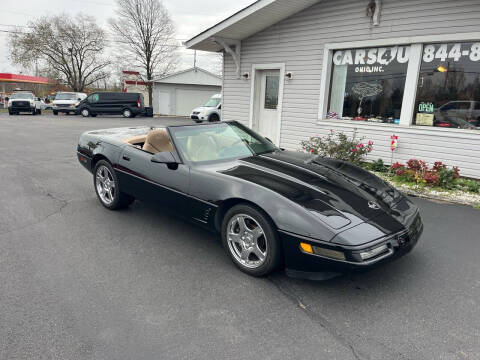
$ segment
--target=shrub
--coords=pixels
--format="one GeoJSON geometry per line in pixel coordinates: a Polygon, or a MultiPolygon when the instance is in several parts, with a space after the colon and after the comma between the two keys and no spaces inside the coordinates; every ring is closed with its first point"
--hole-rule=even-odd
{"type": "Polygon", "coordinates": [[[457,181],[460,171],[458,167],[454,167],[450,169],[444,164],[441,162],[435,162],[433,167],[429,168],[428,164],[424,161],[415,159],[411,159],[404,165],[397,162],[391,166],[391,171],[398,180],[406,182],[413,182],[417,184],[435,187],[440,187],[446,189],[454,189],[457,185],[457,181]]]}
{"type": "Polygon", "coordinates": [[[388,168],[385,164],[382,159],[377,159],[379,160],[374,161],[370,164],[369,165],[370,170],[383,173],[383,172],[387,172],[388,168]]]}
{"type": "Polygon", "coordinates": [[[357,139],[355,133],[351,139],[343,133],[339,132],[337,133],[330,129],[329,135],[322,137],[316,136],[301,142],[302,149],[312,154],[324,156],[346,161],[359,165],[369,152],[370,153],[373,149],[373,141],[368,141],[368,143],[363,143],[363,138],[359,140],[357,139]]]}
{"type": "Polygon", "coordinates": [[[479,193],[480,191],[480,183],[477,181],[469,179],[460,179],[456,182],[458,183],[458,187],[463,190],[466,191],[474,193],[479,193]]]}

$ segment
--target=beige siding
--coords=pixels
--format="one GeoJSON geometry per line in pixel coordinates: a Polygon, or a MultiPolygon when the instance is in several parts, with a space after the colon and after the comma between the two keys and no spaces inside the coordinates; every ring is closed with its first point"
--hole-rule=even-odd
{"type": "MultiPolygon", "coordinates": [[[[441,160],[453,165],[459,165],[465,176],[480,177],[480,132],[409,128],[368,124],[364,125],[346,123],[324,122],[317,125],[323,52],[324,44],[351,41],[409,36],[446,34],[479,31],[480,1],[476,0],[403,0],[384,0],[380,27],[372,27],[369,19],[364,15],[368,1],[350,0],[326,0],[280,22],[242,42],[242,73],[252,71],[252,64],[286,63],[286,71],[294,74],[293,80],[285,81],[282,118],[281,146],[294,150],[300,149],[300,141],[314,134],[323,135],[331,129],[353,133],[355,126],[359,135],[375,141],[376,147],[370,158],[390,158],[390,137],[394,132],[400,136],[400,147],[395,155],[396,159],[403,161],[414,156],[431,162],[441,160]]],[[[227,55],[224,63],[223,116],[225,120],[236,120],[249,125],[251,80],[236,79],[235,68],[232,58],[227,55]]]]}

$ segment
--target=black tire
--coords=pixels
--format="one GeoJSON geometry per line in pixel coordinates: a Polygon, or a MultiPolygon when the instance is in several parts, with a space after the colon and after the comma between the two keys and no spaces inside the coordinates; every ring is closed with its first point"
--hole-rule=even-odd
{"type": "Polygon", "coordinates": [[[133,114],[131,110],[127,108],[124,108],[122,111],[122,113],[123,117],[128,118],[132,118],[133,116],[133,114]]]}
{"type": "Polygon", "coordinates": [[[211,114],[209,117],[208,121],[211,122],[216,122],[220,121],[220,119],[219,115],[214,113],[215,114],[211,114]]]}
{"type": "Polygon", "coordinates": [[[121,191],[119,182],[114,170],[108,161],[104,160],[101,160],[96,163],[95,168],[93,173],[93,177],[94,187],[98,198],[101,204],[105,207],[110,210],[116,210],[128,207],[130,205],[134,202],[135,198],[122,192],[121,191]],[[96,174],[103,169],[106,168],[109,170],[114,186],[115,191],[111,202],[106,202],[99,193],[98,186],[99,179],[96,174]]]}
{"type": "Polygon", "coordinates": [[[53,115],[58,115],[58,111],[53,111],[53,115]]]}
{"type": "Polygon", "coordinates": [[[84,117],[88,117],[91,116],[90,110],[87,108],[83,108],[80,110],[80,114],[84,117]]]}
{"type": "MultiPolygon", "coordinates": [[[[247,204],[239,204],[228,210],[223,219],[221,231],[222,243],[225,249],[236,266],[243,272],[249,275],[257,277],[266,276],[278,268],[281,263],[282,252],[278,235],[274,225],[267,215],[261,210],[247,204]],[[257,222],[263,231],[263,237],[258,238],[264,243],[266,255],[264,261],[257,267],[248,267],[241,263],[236,257],[229,243],[227,235],[230,221],[240,215],[245,215],[257,222]]],[[[252,253],[250,253],[248,259],[249,261],[252,253]]]]}

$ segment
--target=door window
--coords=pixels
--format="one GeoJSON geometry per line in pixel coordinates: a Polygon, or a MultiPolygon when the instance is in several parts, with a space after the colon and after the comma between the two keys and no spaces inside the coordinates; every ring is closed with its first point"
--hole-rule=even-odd
{"type": "Polygon", "coordinates": [[[265,101],[264,108],[267,109],[276,110],[278,106],[279,84],[279,76],[268,75],[266,76],[265,95],[265,101]]]}

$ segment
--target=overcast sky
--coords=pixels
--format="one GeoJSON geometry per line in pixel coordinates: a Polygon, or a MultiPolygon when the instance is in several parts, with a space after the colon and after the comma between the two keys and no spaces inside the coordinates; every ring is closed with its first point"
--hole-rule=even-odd
{"type": "MultiPolygon", "coordinates": [[[[10,63],[8,58],[7,33],[3,32],[14,29],[11,25],[24,25],[39,16],[65,13],[74,15],[80,12],[96,17],[98,23],[108,29],[108,19],[115,16],[115,0],[22,0],[20,6],[15,6],[16,1],[7,1],[0,6],[0,72],[20,72],[20,68],[10,63]]],[[[219,0],[163,0],[164,5],[168,8],[177,27],[177,39],[183,41],[195,35],[254,2],[256,0],[237,0],[233,1],[219,0]]],[[[193,51],[182,50],[180,68],[185,68],[193,66],[193,51]]],[[[213,57],[207,53],[197,53],[197,65],[209,69],[213,57]]]]}

